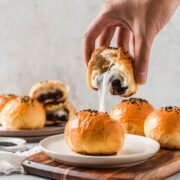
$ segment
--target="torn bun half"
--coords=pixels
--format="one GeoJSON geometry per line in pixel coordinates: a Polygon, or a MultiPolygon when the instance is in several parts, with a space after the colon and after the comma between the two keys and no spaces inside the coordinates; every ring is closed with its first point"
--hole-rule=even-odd
{"type": "Polygon", "coordinates": [[[97,90],[98,90],[101,77],[102,74],[107,71],[111,71],[112,76],[109,83],[110,87],[110,91],[112,95],[118,95],[124,97],[128,97],[136,93],[138,85],[136,84],[134,76],[133,67],[133,59],[131,55],[128,52],[121,48],[111,48],[101,47],[96,49],[93,53],[91,58],[88,64],[88,84],[92,89],[97,90]]]}
{"type": "Polygon", "coordinates": [[[49,81],[45,81],[35,84],[31,89],[29,95],[34,99],[38,100],[43,106],[46,110],[54,110],[59,109],[60,106],[61,108],[61,104],[66,102],[68,97],[68,89],[65,85],[64,83],[58,81],[54,81],[50,80],[49,81]]]}

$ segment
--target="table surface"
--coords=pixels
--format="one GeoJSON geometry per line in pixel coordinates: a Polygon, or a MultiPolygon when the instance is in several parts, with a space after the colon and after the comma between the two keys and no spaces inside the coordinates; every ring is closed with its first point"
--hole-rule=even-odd
{"type": "MultiPolygon", "coordinates": [[[[0,174],[0,179],[3,180],[12,180],[16,179],[21,180],[43,180],[46,178],[43,178],[35,176],[24,174],[12,173],[14,174],[7,175],[9,176],[1,175],[0,174]]],[[[180,173],[178,173],[168,178],[165,179],[167,180],[180,180],[180,173]]],[[[39,144],[35,143],[32,143],[30,144],[34,146],[39,144]]]]}
{"type": "MultiPolygon", "coordinates": [[[[8,176],[0,176],[0,179],[3,180],[16,180],[14,179],[23,180],[43,180],[46,178],[42,178],[34,176],[21,174],[12,174],[8,176]]],[[[177,174],[172,176],[168,178],[165,179],[167,180],[180,180],[180,173],[177,174]]]]}

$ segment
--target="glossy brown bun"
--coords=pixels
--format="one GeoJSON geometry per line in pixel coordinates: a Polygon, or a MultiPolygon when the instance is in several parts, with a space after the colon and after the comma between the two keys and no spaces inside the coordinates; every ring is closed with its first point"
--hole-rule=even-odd
{"type": "Polygon", "coordinates": [[[50,80],[49,81],[45,81],[35,84],[31,89],[29,94],[32,98],[37,100],[43,105],[45,109],[51,111],[51,110],[55,110],[59,109],[60,106],[61,108],[61,104],[66,102],[68,97],[68,90],[64,83],[58,81],[54,81],[50,80]]]}
{"type": "Polygon", "coordinates": [[[45,111],[42,106],[37,100],[33,100],[31,99],[27,96],[22,96],[24,97],[17,97],[8,102],[3,109],[2,109],[0,118],[1,118],[2,125],[5,130],[12,130],[31,129],[39,129],[44,127],[45,121],[45,111]]]}
{"type": "Polygon", "coordinates": [[[129,133],[139,135],[144,135],[144,122],[146,118],[153,110],[153,106],[151,105],[145,100],[138,98],[129,98],[131,99],[124,100],[119,104],[113,107],[113,108],[110,114],[111,118],[112,118],[119,121],[121,125],[124,129],[126,133],[129,133]]]}
{"type": "Polygon", "coordinates": [[[112,120],[106,113],[94,111],[86,110],[78,113],[72,118],[70,119],[66,125],[65,130],[65,138],[70,148],[74,151],[82,154],[101,155],[108,155],[117,153],[122,147],[124,142],[124,132],[122,128],[119,123],[119,122],[112,120]]]}
{"type": "Polygon", "coordinates": [[[151,113],[149,115],[146,120],[144,125],[145,135],[150,138],[152,138],[159,142],[161,146],[162,147],[172,149],[180,149],[180,107],[164,107],[166,108],[162,108],[155,110],[151,113]]]}
{"type": "MultiPolygon", "coordinates": [[[[0,114],[2,110],[5,105],[12,99],[16,97],[17,96],[13,95],[9,94],[10,95],[0,95],[0,114]]],[[[1,123],[1,118],[0,120],[0,125],[1,123]]]]}
{"type": "Polygon", "coordinates": [[[70,104],[66,103],[64,104],[62,104],[60,108],[58,110],[52,111],[46,111],[46,125],[65,125],[67,121],[71,118],[76,114],[76,110],[74,106],[70,104]]]}
{"type": "Polygon", "coordinates": [[[17,96],[13,95],[9,94],[10,95],[0,95],[0,113],[1,111],[6,104],[7,103],[12,99],[16,97],[17,96]]]}
{"type": "Polygon", "coordinates": [[[133,60],[131,56],[128,52],[121,48],[112,48],[100,47],[102,48],[97,48],[93,53],[91,58],[88,64],[88,84],[92,89],[97,90],[99,85],[100,78],[102,74],[103,73],[107,71],[112,71],[113,75],[110,84],[110,91],[112,95],[119,95],[123,97],[128,97],[135,93],[136,93],[138,85],[136,83],[134,78],[133,69],[133,60]]]}

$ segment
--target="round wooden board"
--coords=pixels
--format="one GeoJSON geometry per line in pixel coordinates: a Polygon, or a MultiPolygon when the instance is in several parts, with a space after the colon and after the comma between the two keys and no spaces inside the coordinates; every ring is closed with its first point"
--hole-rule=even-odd
{"type": "Polygon", "coordinates": [[[52,135],[59,134],[64,132],[64,126],[47,126],[41,129],[35,130],[12,130],[14,131],[8,130],[3,130],[2,126],[0,126],[0,136],[11,137],[19,137],[26,138],[26,137],[30,139],[31,138],[37,138],[41,136],[45,136],[46,137],[52,135]]]}
{"type": "MultiPolygon", "coordinates": [[[[34,154],[26,159],[22,164],[26,173],[50,179],[72,179],[81,180],[85,179],[92,180],[98,179],[105,180],[103,179],[110,180],[116,180],[123,179],[130,180],[134,179],[139,180],[154,180],[165,179],[170,176],[174,174],[179,172],[180,168],[180,151],[176,150],[177,151],[169,150],[160,150],[159,152],[149,159],[141,164],[133,166],[128,167],[114,168],[103,169],[91,168],[84,168],[69,166],[55,161],[42,152],[34,154]]],[[[173,177],[169,179],[174,179],[173,177]]]]}

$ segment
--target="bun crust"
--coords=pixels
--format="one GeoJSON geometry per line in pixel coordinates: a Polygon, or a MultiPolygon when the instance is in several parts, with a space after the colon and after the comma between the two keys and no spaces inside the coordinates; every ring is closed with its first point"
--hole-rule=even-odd
{"type": "Polygon", "coordinates": [[[174,149],[180,149],[180,107],[164,107],[166,108],[161,108],[153,111],[147,118],[144,125],[145,135],[156,140],[160,143],[161,147],[165,148],[174,149]]]}
{"type": "Polygon", "coordinates": [[[124,132],[122,128],[118,122],[113,120],[106,114],[102,112],[90,111],[82,111],[78,113],[74,116],[74,117],[70,119],[66,125],[65,130],[65,138],[70,148],[74,151],[82,154],[101,155],[108,155],[117,153],[122,147],[123,146],[124,138],[124,132]]]}
{"type": "Polygon", "coordinates": [[[70,120],[74,115],[75,117],[76,112],[77,114],[76,108],[72,105],[68,103],[66,103],[65,105],[64,103],[64,108],[68,109],[69,113],[69,115],[68,120],[70,120]]]}
{"type": "MultiPolygon", "coordinates": [[[[0,98],[0,114],[2,110],[7,103],[12,99],[16,97],[15,95],[1,95],[0,98]]],[[[1,124],[1,118],[0,120],[0,126],[1,124]]]]}
{"type": "Polygon", "coordinates": [[[123,93],[119,94],[118,93],[114,93],[114,90],[110,90],[113,95],[119,95],[124,97],[128,97],[136,93],[138,85],[136,83],[134,78],[133,67],[133,61],[132,57],[128,52],[121,48],[111,48],[101,47],[96,49],[93,53],[91,58],[88,64],[88,79],[87,79],[89,87],[90,87],[95,90],[98,90],[98,77],[104,72],[111,70],[116,71],[116,72],[121,80],[121,85],[126,89],[123,93]]]}
{"type": "Polygon", "coordinates": [[[16,97],[15,95],[1,95],[0,98],[0,113],[1,111],[6,104],[12,99],[16,97]]]}
{"type": "Polygon", "coordinates": [[[31,89],[29,94],[31,98],[36,99],[43,105],[45,109],[51,111],[51,110],[55,110],[59,109],[60,106],[61,108],[61,104],[66,102],[68,97],[68,90],[64,83],[58,81],[54,81],[50,80],[49,81],[45,81],[35,84],[31,89]]]}
{"type": "Polygon", "coordinates": [[[1,118],[2,125],[5,130],[12,130],[31,129],[39,129],[44,127],[45,121],[45,111],[42,106],[38,101],[30,99],[29,97],[25,96],[23,97],[17,97],[8,102],[4,108],[2,110],[1,115],[0,119],[1,118]]]}
{"type": "Polygon", "coordinates": [[[120,122],[121,125],[124,129],[126,133],[137,134],[135,135],[140,135],[144,136],[144,122],[146,118],[153,110],[153,106],[151,105],[145,100],[138,98],[131,98],[127,100],[123,100],[122,103],[119,104],[113,107],[111,112],[110,114],[111,118],[116,120],[120,122]]]}

